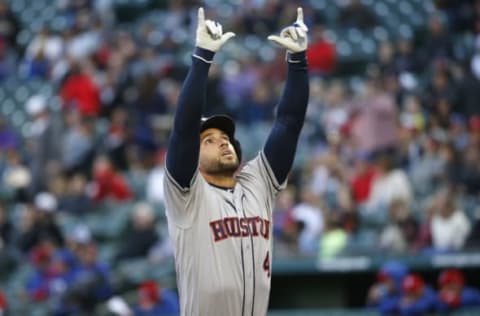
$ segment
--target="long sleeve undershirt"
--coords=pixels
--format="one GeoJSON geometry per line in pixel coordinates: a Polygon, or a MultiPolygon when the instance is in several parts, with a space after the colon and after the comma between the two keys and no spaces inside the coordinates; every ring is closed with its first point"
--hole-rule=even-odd
{"type": "MultiPolygon", "coordinates": [[[[197,47],[192,60],[192,65],[185,80],[180,93],[176,110],[173,128],[169,141],[166,163],[168,172],[181,187],[188,188],[198,166],[200,121],[204,108],[208,73],[214,53],[197,47]]],[[[288,68],[288,73],[283,94],[278,105],[277,114],[273,127],[263,150],[266,157],[279,183],[285,180],[292,166],[299,135],[303,124],[308,101],[309,89],[306,57],[304,52],[289,55],[288,68]]]]}

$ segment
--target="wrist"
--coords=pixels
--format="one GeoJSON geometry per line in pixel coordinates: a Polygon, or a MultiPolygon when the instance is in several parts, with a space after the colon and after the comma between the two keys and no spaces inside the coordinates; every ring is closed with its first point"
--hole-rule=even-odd
{"type": "Polygon", "coordinates": [[[192,55],[193,57],[201,60],[207,63],[212,63],[215,53],[216,52],[206,49],[196,46],[194,51],[192,55]]]}
{"type": "Polygon", "coordinates": [[[299,63],[306,62],[306,50],[299,52],[287,52],[287,61],[290,63],[299,63]]]}

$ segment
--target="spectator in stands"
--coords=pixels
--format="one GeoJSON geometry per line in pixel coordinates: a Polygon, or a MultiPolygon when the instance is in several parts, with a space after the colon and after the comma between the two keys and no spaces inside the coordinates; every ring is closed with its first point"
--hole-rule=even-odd
{"type": "Polygon", "coordinates": [[[436,294],[432,288],[428,285],[426,285],[422,277],[417,274],[409,274],[402,280],[402,294],[398,306],[399,314],[403,316],[413,316],[424,315],[430,312],[433,312],[435,308],[436,298],[436,294]]]}
{"type": "Polygon", "coordinates": [[[367,306],[375,308],[381,315],[390,315],[395,314],[398,310],[398,305],[401,297],[402,285],[403,279],[407,276],[408,268],[405,264],[399,261],[389,261],[384,263],[377,275],[377,280],[369,289],[367,299],[367,306]]]}
{"type": "Polygon", "coordinates": [[[394,59],[396,51],[395,52],[395,47],[392,42],[388,41],[383,41],[378,45],[377,50],[376,63],[378,66],[380,74],[387,75],[395,72],[395,68],[394,59]]]}
{"type": "Polygon", "coordinates": [[[143,281],[138,288],[138,301],[133,307],[133,316],[156,316],[167,315],[171,316],[180,314],[178,295],[172,290],[164,288],[160,288],[158,284],[154,281],[143,281]]]}
{"type": "Polygon", "coordinates": [[[0,153],[2,153],[8,150],[17,149],[19,142],[18,136],[16,134],[11,128],[8,123],[4,117],[0,117],[0,153]]]}
{"type": "Polygon", "coordinates": [[[78,224],[73,227],[73,229],[69,230],[66,236],[66,246],[67,247],[63,248],[63,252],[69,254],[69,262],[71,267],[78,265],[78,259],[80,255],[80,252],[84,245],[89,244],[94,242],[92,234],[89,227],[84,224],[78,224]]]}
{"type": "Polygon", "coordinates": [[[21,26],[16,16],[12,12],[9,7],[9,4],[4,0],[0,0],[0,38],[5,38],[9,48],[15,49],[19,48],[16,41],[18,32],[19,32],[21,26]]]}
{"type": "Polygon", "coordinates": [[[368,153],[372,153],[382,149],[396,145],[398,137],[397,132],[397,109],[393,98],[380,89],[380,79],[376,74],[372,74],[370,79],[365,82],[362,92],[362,95],[352,102],[351,133],[352,140],[357,149],[368,153]]]}
{"type": "Polygon", "coordinates": [[[456,113],[451,113],[450,120],[449,133],[452,140],[451,140],[456,151],[462,152],[466,150],[466,149],[470,143],[470,137],[468,129],[468,121],[463,115],[456,113]]]}
{"type": "Polygon", "coordinates": [[[389,210],[389,221],[384,228],[380,237],[380,248],[385,251],[400,254],[405,254],[413,251],[414,242],[418,239],[418,224],[416,220],[412,215],[407,203],[403,200],[393,200],[390,205],[389,210]]]}
{"type": "Polygon", "coordinates": [[[58,316],[69,315],[72,311],[68,310],[66,302],[68,300],[67,296],[72,286],[72,272],[76,262],[70,252],[64,249],[58,249],[52,256],[49,268],[50,273],[49,288],[51,301],[55,304],[52,309],[53,315],[58,316]]]}
{"type": "Polygon", "coordinates": [[[225,102],[225,97],[222,92],[221,85],[222,85],[223,77],[221,65],[216,64],[212,64],[210,69],[209,76],[207,84],[206,93],[206,106],[204,115],[207,117],[213,115],[217,113],[225,113],[233,115],[225,102]]]}
{"type": "Polygon", "coordinates": [[[13,201],[18,202],[28,202],[30,195],[28,191],[32,181],[32,176],[29,169],[27,168],[21,160],[20,154],[15,150],[9,150],[5,155],[5,160],[3,168],[3,172],[2,177],[4,178],[0,182],[3,186],[2,192],[10,197],[13,201]]]}
{"type": "Polygon", "coordinates": [[[0,289],[0,314],[5,314],[5,316],[8,312],[8,307],[7,300],[4,293],[0,289]]]}
{"type": "Polygon", "coordinates": [[[260,70],[258,66],[258,61],[250,62],[245,57],[231,64],[223,69],[224,74],[221,86],[222,92],[226,99],[225,101],[229,107],[236,111],[241,109],[243,100],[249,96],[254,87],[261,79],[260,70]]]}
{"type": "Polygon", "coordinates": [[[3,204],[0,204],[0,252],[2,252],[10,243],[12,239],[13,227],[8,217],[7,213],[3,204]]]}
{"type": "Polygon", "coordinates": [[[15,252],[14,243],[12,243],[14,229],[15,228],[12,224],[4,207],[3,203],[0,203],[0,274],[6,273],[7,275],[12,272],[15,268],[17,263],[14,256],[15,252]]]}
{"type": "Polygon", "coordinates": [[[419,50],[420,58],[420,62],[423,64],[431,64],[432,61],[441,60],[450,60],[453,56],[453,44],[451,36],[445,26],[444,20],[442,16],[437,13],[433,13],[430,17],[428,23],[428,33],[424,41],[422,46],[419,50]]]}
{"type": "Polygon", "coordinates": [[[325,37],[324,32],[324,27],[320,25],[316,25],[313,29],[311,35],[312,39],[307,51],[307,56],[309,63],[309,70],[312,75],[322,75],[320,76],[330,75],[335,69],[337,60],[336,52],[336,48],[334,44],[325,37]]]}
{"type": "Polygon", "coordinates": [[[465,245],[465,248],[471,250],[476,250],[480,249],[480,207],[476,206],[473,212],[473,218],[474,222],[472,224],[472,228],[465,245]]]}
{"type": "Polygon", "coordinates": [[[344,250],[347,245],[349,236],[343,226],[342,219],[342,213],[331,211],[325,214],[325,223],[326,221],[325,229],[321,236],[320,240],[318,256],[319,260],[328,260],[334,258],[340,254],[344,250]]]}
{"type": "Polygon", "coordinates": [[[315,196],[323,199],[327,207],[332,208],[337,207],[338,197],[338,193],[345,182],[345,167],[335,147],[335,143],[337,139],[336,135],[332,135],[329,139],[330,147],[323,153],[315,157],[309,162],[308,171],[311,175],[308,180],[309,180],[307,189],[312,191],[315,196]]]}
{"type": "Polygon", "coordinates": [[[59,208],[63,211],[76,215],[80,215],[95,211],[91,199],[88,195],[87,190],[87,180],[85,176],[81,174],[77,173],[72,176],[67,182],[66,192],[61,198],[59,202],[60,203],[59,208]]]}
{"type": "Polygon", "coordinates": [[[98,259],[98,252],[96,244],[92,241],[88,241],[85,243],[79,244],[77,249],[78,263],[73,269],[71,273],[71,285],[66,300],[65,308],[73,314],[77,313],[91,315],[97,304],[109,298],[112,293],[110,270],[108,264],[98,259]]]}
{"type": "Polygon", "coordinates": [[[460,270],[454,269],[449,269],[442,271],[438,278],[438,293],[437,310],[440,312],[450,312],[456,310],[472,307],[476,307],[480,306],[480,292],[477,288],[470,287],[465,284],[465,279],[463,274],[460,270]]]}
{"type": "Polygon", "coordinates": [[[154,245],[158,241],[159,237],[156,231],[155,220],[155,214],[152,206],[145,202],[140,202],[135,205],[133,209],[131,221],[126,228],[124,233],[122,235],[125,239],[120,248],[116,256],[116,260],[122,260],[142,257],[146,256],[154,245]]]}
{"type": "Polygon", "coordinates": [[[360,0],[350,0],[341,10],[338,17],[338,21],[341,26],[346,28],[353,27],[362,29],[366,29],[370,28],[374,26],[378,23],[375,13],[371,11],[368,7],[362,4],[360,0]]]}
{"type": "Polygon", "coordinates": [[[342,81],[337,80],[330,83],[325,92],[325,96],[321,96],[323,110],[321,115],[322,125],[327,135],[330,134],[340,134],[346,123],[348,122],[349,114],[347,89],[345,85],[342,81]]]}
{"type": "Polygon", "coordinates": [[[91,169],[94,156],[94,129],[93,122],[87,118],[82,117],[78,111],[74,109],[70,109],[65,114],[66,130],[62,136],[61,153],[62,168],[66,175],[71,175],[77,173],[79,173],[87,175],[91,169]]]}
{"type": "Polygon", "coordinates": [[[24,58],[27,60],[32,60],[41,53],[48,61],[51,66],[52,65],[59,61],[62,55],[64,47],[62,39],[58,36],[52,33],[48,27],[43,27],[32,40],[28,45],[26,49],[24,58]]]}
{"type": "Polygon", "coordinates": [[[288,186],[286,189],[281,191],[278,196],[276,201],[275,208],[273,214],[273,233],[276,239],[286,244],[286,245],[295,244],[294,248],[297,248],[297,236],[295,220],[293,217],[293,209],[295,205],[295,188],[292,186],[288,186]]]}
{"type": "Polygon", "coordinates": [[[445,178],[445,170],[447,162],[441,153],[442,145],[436,138],[429,134],[424,140],[421,145],[422,154],[410,160],[410,167],[409,174],[415,193],[422,196],[432,193],[441,180],[445,178]]]}
{"type": "Polygon", "coordinates": [[[18,242],[19,248],[26,252],[38,245],[47,240],[53,243],[55,246],[60,247],[64,245],[64,238],[61,230],[59,226],[56,222],[55,212],[57,211],[57,200],[53,195],[47,192],[40,192],[35,197],[33,210],[27,209],[29,208],[24,209],[24,219],[22,223],[22,230],[18,238],[18,242]]]}
{"type": "Polygon", "coordinates": [[[377,171],[374,167],[368,154],[360,152],[354,157],[353,165],[353,169],[350,182],[350,188],[354,201],[358,205],[362,205],[368,201],[370,195],[373,182],[377,175],[377,171]]]}
{"type": "Polygon", "coordinates": [[[404,170],[395,165],[393,154],[387,152],[378,155],[376,159],[376,176],[373,182],[370,194],[366,205],[365,212],[370,214],[387,215],[383,213],[391,204],[394,200],[402,200],[409,209],[413,199],[411,184],[404,170]]]}
{"type": "Polygon", "coordinates": [[[471,224],[462,209],[457,208],[455,204],[455,199],[456,197],[450,189],[443,189],[437,193],[434,203],[434,213],[431,223],[431,227],[433,246],[436,251],[442,252],[457,251],[462,249],[469,234],[471,229],[471,224]]]}
{"type": "Polygon", "coordinates": [[[424,131],[426,124],[426,118],[423,112],[422,106],[420,100],[417,95],[410,94],[412,95],[406,95],[403,100],[402,107],[402,111],[399,116],[401,123],[402,127],[414,130],[420,132],[424,131]]]}
{"type": "Polygon", "coordinates": [[[15,71],[15,67],[16,67],[14,58],[9,53],[5,39],[0,38],[0,81],[4,81],[2,80],[9,78],[14,71],[15,71]]]}
{"type": "Polygon", "coordinates": [[[92,197],[94,201],[99,202],[107,199],[111,199],[115,201],[125,201],[133,198],[132,192],[124,178],[114,167],[106,156],[99,156],[95,158],[93,169],[93,193],[92,197]]]}
{"type": "Polygon", "coordinates": [[[110,123],[104,141],[104,146],[113,165],[119,170],[125,170],[128,168],[127,155],[127,149],[130,135],[129,124],[129,119],[127,111],[120,107],[113,110],[111,114],[110,123]]]}
{"type": "MultiPolygon", "coordinates": [[[[465,74],[459,79],[457,92],[458,96],[458,112],[459,112],[468,117],[476,115],[480,115],[480,110],[476,101],[480,98],[480,36],[475,41],[475,51],[468,64],[465,70],[465,74]]],[[[480,11],[480,1],[476,1],[478,2],[477,6],[480,11]]],[[[480,22],[479,27],[480,29],[480,22]]]]}
{"type": "Polygon", "coordinates": [[[467,147],[462,154],[463,158],[462,163],[460,167],[457,171],[458,186],[464,191],[468,194],[474,196],[480,192],[480,167],[478,163],[480,159],[480,150],[477,145],[472,144],[467,147]]]}
{"type": "Polygon", "coordinates": [[[300,202],[293,207],[291,214],[292,219],[299,224],[302,228],[298,233],[298,248],[303,255],[311,255],[317,253],[318,249],[318,241],[324,229],[324,218],[323,213],[320,207],[320,200],[310,189],[304,188],[300,193],[300,202]]]}
{"type": "Polygon", "coordinates": [[[65,110],[72,109],[77,110],[82,116],[91,117],[95,117],[99,115],[101,110],[100,95],[100,91],[93,79],[91,65],[86,61],[83,63],[75,63],[70,70],[65,79],[60,89],[60,94],[63,103],[63,107],[65,110]]]}
{"type": "Polygon", "coordinates": [[[34,268],[33,274],[28,277],[26,281],[26,288],[29,299],[37,302],[46,300],[50,294],[50,283],[53,277],[52,272],[50,269],[50,264],[54,250],[51,244],[47,242],[40,244],[33,248],[30,254],[31,262],[34,268]]]}
{"type": "Polygon", "coordinates": [[[22,67],[23,76],[27,79],[37,79],[44,80],[49,78],[50,74],[51,65],[49,61],[46,57],[43,51],[41,51],[30,59],[24,60],[22,67]]]}
{"type": "Polygon", "coordinates": [[[165,173],[165,157],[166,151],[163,147],[156,152],[154,160],[155,160],[155,165],[149,172],[146,185],[146,198],[150,203],[157,204],[164,204],[163,180],[165,173]]]}
{"type": "Polygon", "coordinates": [[[394,57],[393,63],[396,74],[409,73],[417,73],[419,70],[419,65],[417,55],[416,57],[414,46],[411,39],[406,37],[400,39],[395,43],[396,49],[396,53],[394,57]]]}
{"type": "Polygon", "coordinates": [[[239,121],[248,126],[249,126],[264,122],[268,122],[273,119],[274,115],[275,102],[272,97],[272,88],[267,82],[261,81],[256,84],[253,88],[249,96],[244,100],[244,104],[239,108],[239,111],[236,115],[239,121]]]}
{"type": "Polygon", "coordinates": [[[31,132],[27,140],[27,152],[29,161],[29,165],[32,175],[32,192],[35,193],[46,189],[47,181],[60,167],[59,158],[61,157],[59,144],[61,143],[59,139],[62,135],[61,130],[61,121],[53,119],[50,114],[45,96],[41,95],[34,95],[25,103],[26,111],[31,120],[31,132]]]}

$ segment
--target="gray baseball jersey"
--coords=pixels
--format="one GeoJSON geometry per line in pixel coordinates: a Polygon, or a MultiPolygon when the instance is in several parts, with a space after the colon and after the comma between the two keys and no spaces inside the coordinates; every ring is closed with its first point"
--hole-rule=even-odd
{"type": "Polygon", "coordinates": [[[181,188],[167,171],[164,186],[169,233],[174,247],[177,281],[180,297],[181,316],[241,316],[248,315],[262,316],[266,315],[269,301],[272,248],[272,212],[276,195],[287,183],[278,184],[263,151],[257,157],[247,163],[237,175],[237,182],[233,190],[229,190],[211,185],[197,171],[191,182],[190,188],[181,188]]]}

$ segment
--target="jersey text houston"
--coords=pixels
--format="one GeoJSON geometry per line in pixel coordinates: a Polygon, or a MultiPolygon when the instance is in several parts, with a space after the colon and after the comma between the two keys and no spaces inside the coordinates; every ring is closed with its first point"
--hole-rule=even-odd
{"type": "Polygon", "coordinates": [[[210,222],[210,225],[215,242],[220,241],[230,237],[246,237],[250,236],[255,237],[260,236],[268,240],[269,239],[270,221],[257,216],[255,217],[243,218],[233,217],[229,217],[214,221],[210,222]]]}

